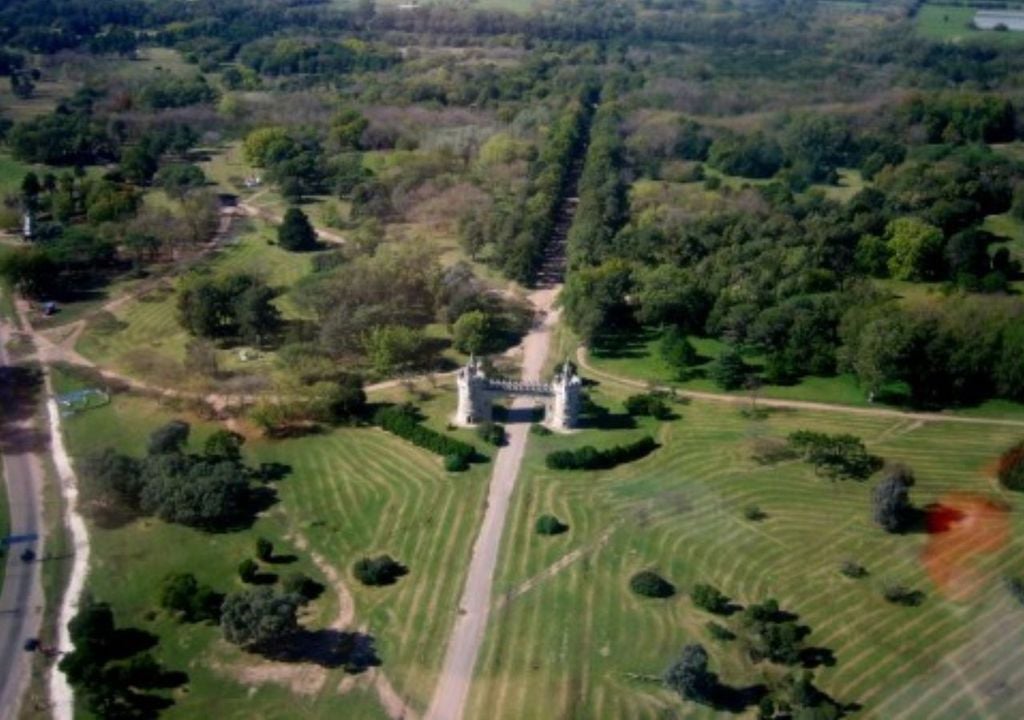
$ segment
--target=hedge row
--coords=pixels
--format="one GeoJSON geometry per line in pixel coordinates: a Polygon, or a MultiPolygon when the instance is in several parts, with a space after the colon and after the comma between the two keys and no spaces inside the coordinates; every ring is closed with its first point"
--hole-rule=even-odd
{"type": "Polygon", "coordinates": [[[599,469],[608,469],[627,462],[642,458],[658,447],[655,441],[651,436],[645,436],[634,442],[626,445],[615,446],[604,450],[600,450],[588,445],[575,450],[563,450],[550,453],[546,458],[546,464],[548,468],[557,470],[578,469],[594,470],[599,469]]]}
{"type": "Polygon", "coordinates": [[[468,463],[476,454],[475,448],[471,445],[438,432],[424,426],[400,407],[385,407],[374,413],[374,423],[383,429],[427,450],[446,457],[453,456],[461,458],[468,463]]]}

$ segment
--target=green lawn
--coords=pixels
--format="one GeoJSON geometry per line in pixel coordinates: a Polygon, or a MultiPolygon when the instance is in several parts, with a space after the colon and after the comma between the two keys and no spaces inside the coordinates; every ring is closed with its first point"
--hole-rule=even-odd
{"type": "Polygon", "coordinates": [[[919,36],[927,39],[960,42],[964,41],[1011,46],[1017,46],[1024,42],[1024,33],[988,31],[972,29],[970,25],[978,8],[959,6],[932,4],[924,4],[917,10],[915,30],[919,36]]]}
{"type": "MultiPolygon", "coordinates": [[[[659,356],[660,333],[649,330],[608,336],[595,343],[589,352],[589,362],[595,369],[619,376],[688,390],[750,396],[750,390],[724,391],[706,376],[725,345],[714,338],[691,337],[690,340],[698,352],[699,362],[692,370],[692,377],[679,381],[677,373],[659,356]]],[[[853,374],[844,373],[829,377],[808,376],[793,385],[761,385],[756,392],[758,397],[829,403],[861,407],[886,406],[878,401],[871,402],[853,374]]],[[[1024,404],[1001,400],[991,400],[977,406],[949,411],[955,414],[1010,419],[1024,419],[1024,404]]],[[[877,281],[908,302],[931,302],[936,300],[928,286],[917,283],[902,283],[894,281],[877,281]]],[[[755,372],[762,366],[763,357],[747,354],[744,359],[755,372]]]]}
{"type": "Polygon", "coordinates": [[[993,249],[1006,246],[1014,258],[1024,261],[1024,223],[1008,213],[1003,214],[987,216],[982,228],[1007,240],[994,245],[993,249]]]}
{"type": "MultiPolygon", "coordinates": [[[[618,336],[598,345],[590,351],[589,361],[597,369],[617,375],[697,391],[722,392],[706,375],[726,345],[716,339],[691,337],[691,341],[698,351],[699,363],[695,368],[695,377],[680,382],[674,370],[661,359],[658,350],[660,335],[652,331],[646,331],[636,334],[618,336]]],[[[862,406],[870,405],[852,375],[843,374],[831,378],[809,377],[792,386],[764,385],[758,391],[759,396],[786,399],[815,401],[862,406]]],[[[761,366],[762,359],[756,356],[748,356],[744,359],[755,369],[761,366]]],[[[734,393],[739,395],[750,394],[745,389],[734,393]]]]}
{"type": "MultiPolygon", "coordinates": [[[[119,622],[154,632],[162,638],[155,654],[162,663],[190,674],[188,689],[174,692],[176,704],[161,717],[190,718],[200,714],[226,718],[343,717],[374,720],[385,717],[366,678],[347,676],[342,669],[325,669],[312,664],[271,663],[243,653],[221,640],[217,627],[180,625],[156,609],[158,583],[169,572],[190,571],[222,592],[242,587],[235,571],[241,560],[252,555],[256,537],[270,538],[281,553],[296,554],[296,563],[264,568],[282,574],[298,568],[329,584],[322,563],[339,575],[355,599],[355,625],[373,635],[382,670],[401,696],[418,711],[424,710],[434,686],[483,505],[489,466],[480,464],[460,476],[444,473],[439,459],[377,429],[342,428],[325,434],[282,441],[250,440],[244,451],[249,462],[281,462],[291,466],[291,474],[276,485],[280,501],[258,519],[251,529],[235,533],[209,534],[147,518],[116,529],[90,526],[94,559],[89,581],[89,591],[113,604],[119,622]],[[408,566],[410,573],[393,586],[373,589],[361,586],[350,573],[351,563],[365,555],[387,552],[408,566]]],[[[149,400],[119,395],[111,405],[67,420],[69,447],[76,457],[114,442],[124,451],[142,453],[149,431],[175,415],[149,400]]],[[[338,613],[338,599],[330,586],[302,621],[310,628],[325,627],[338,613]]],[[[426,404],[441,416],[451,410],[452,394],[449,387],[426,404]]],[[[194,422],[192,447],[197,448],[212,426],[194,422]]]]}
{"type": "MultiPolygon", "coordinates": [[[[865,439],[874,453],[912,465],[918,476],[911,498],[921,507],[954,491],[1001,498],[982,468],[1021,434],[1016,431],[799,412],[772,413],[766,420],[747,420],[732,406],[697,402],[677,408],[681,419],[655,427],[646,421],[639,429],[585,432],[569,437],[533,438],[512,506],[495,587],[495,605],[466,716],[498,719],[536,717],[612,718],[723,717],[704,707],[686,704],[642,676],[658,676],[685,643],[699,641],[709,650],[712,667],[726,683],[742,687],[781,673],[767,664],[752,666],[734,645],[713,642],[703,625],[713,617],[695,608],[685,594],[695,582],[712,582],[741,605],[773,597],[813,630],[807,643],[832,650],[837,663],[817,671],[817,684],[838,700],[863,704],[863,718],[1016,718],[1022,701],[1015,691],[989,692],[988,688],[1014,685],[1024,653],[1024,629],[999,577],[1021,573],[1021,512],[1012,512],[1013,545],[979,565],[980,589],[967,601],[945,599],[928,578],[919,559],[928,535],[887,536],[870,522],[869,497],[873,482],[823,481],[801,462],[760,467],[750,459],[750,447],[758,438],[781,437],[800,428],[853,433],[865,439]],[[571,445],[618,442],[645,431],[654,431],[662,447],[646,459],[606,472],[553,472],[542,466],[546,451],[571,445]],[[639,599],[626,588],[632,572],[654,567],[675,584],[681,593],[667,601],[639,599]],[[879,597],[882,584],[899,581],[928,595],[921,608],[900,608],[879,597]],[[551,511],[571,527],[564,535],[543,538],[533,531],[537,516],[551,511]],[[839,563],[848,557],[868,567],[869,577],[855,582],[838,574],[839,563]],[[743,508],[756,503],[768,517],[756,523],[743,518],[743,508]]],[[[598,389],[597,401],[616,411],[616,401],[598,389]]]]}

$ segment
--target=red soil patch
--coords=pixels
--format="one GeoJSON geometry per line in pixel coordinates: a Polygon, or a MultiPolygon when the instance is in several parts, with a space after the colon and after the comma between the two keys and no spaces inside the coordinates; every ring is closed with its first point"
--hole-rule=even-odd
{"type": "Polygon", "coordinates": [[[932,580],[940,591],[951,599],[964,600],[974,594],[986,578],[976,567],[980,559],[998,552],[1007,546],[1011,531],[1008,510],[1002,503],[982,497],[964,494],[952,494],[926,509],[926,525],[929,537],[922,554],[922,561],[932,580]]]}

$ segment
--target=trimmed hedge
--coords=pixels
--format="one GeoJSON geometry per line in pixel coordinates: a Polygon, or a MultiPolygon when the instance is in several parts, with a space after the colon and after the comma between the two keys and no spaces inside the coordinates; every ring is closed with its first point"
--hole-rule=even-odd
{"type": "Polygon", "coordinates": [[[383,429],[433,453],[449,458],[455,456],[462,458],[466,465],[476,454],[476,449],[471,445],[433,430],[424,426],[408,412],[398,407],[387,407],[379,410],[374,414],[373,421],[383,429]]]}
{"type": "Polygon", "coordinates": [[[649,454],[658,447],[652,436],[645,436],[634,442],[626,445],[614,446],[605,450],[600,450],[588,445],[575,450],[563,450],[550,453],[546,458],[546,464],[548,468],[558,470],[583,469],[591,470],[600,469],[609,469],[621,464],[642,458],[649,454]]]}

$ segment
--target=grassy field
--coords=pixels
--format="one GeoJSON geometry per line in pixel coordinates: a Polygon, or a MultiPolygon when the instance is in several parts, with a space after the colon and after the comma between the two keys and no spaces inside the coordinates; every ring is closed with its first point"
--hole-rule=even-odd
{"type": "MultiPolygon", "coordinates": [[[[252,175],[260,175],[261,171],[249,165],[245,160],[240,143],[236,142],[209,150],[208,158],[199,164],[209,179],[222,191],[237,194],[257,207],[281,216],[291,204],[271,185],[262,185],[248,189],[243,182],[252,175]]],[[[326,196],[306,198],[301,207],[317,227],[336,227],[349,219],[350,204],[346,201],[326,196]]]]}
{"type": "Polygon", "coordinates": [[[11,193],[16,192],[20,189],[21,183],[24,177],[33,167],[20,162],[11,157],[8,153],[4,152],[0,154],[0,193],[11,193]]]}
{"type": "MultiPolygon", "coordinates": [[[[190,571],[222,592],[240,587],[235,568],[242,559],[252,556],[255,538],[266,537],[275,543],[276,552],[297,555],[296,563],[264,566],[266,570],[283,574],[299,568],[326,583],[325,567],[340,576],[356,602],[354,626],[373,634],[383,671],[402,697],[420,711],[429,701],[452,621],[470,546],[480,519],[489,466],[481,464],[458,476],[445,474],[438,458],[378,430],[349,428],[309,437],[277,442],[251,440],[244,450],[249,462],[286,462],[293,471],[277,485],[280,502],[259,518],[251,529],[236,533],[208,534],[146,518],[117,529],[90,527],[95,559],[88,586],[98,598],[112,602],[119,622],[160,635],[156,656],[169,668],[184,670],[190,677],[188,688],[174,693],[176,704],[162,717],[187,719],[200,712],[226,718],[343,717],[373,720],[385,717],[369,685],[373,676],[347,677],[343,670],[304,664],[273,663],[242,653],[221,640],[218,628],[202,625],[180,625],[156,610],[156,587],[169,572],[190,571]],[[387,552],[407,565],[411,572],[392,587],[364,588],[350,574],[351,563],[363,555],[387,552]]],[[[76,457],[115,441],[122,451],[142,453],[149,431],[176,415],[146,399],[119,395],[111,405],[67,420],[69,447],[76,457]]],[[[330,586],[303,621],[309,628],[325,627],[338,613],[337,593],[330,586]]],[[[449,410],[453,394],[445,391],[426,404],[442,415],[449,410]]],[[[212,426],[194,422],[192,446],[197,448],[212,426]]]]}
{"type": "Polygon", "coordinates": [[[982,228],[998,236],[1006,238],[1005,242],[995,244],[993,250],[999,247],[1007,247],[1013,257],[1019,260],[1024,260],[1024,223],[1008,213],[1003,214],[987,216],[982,228]]]}
{"type": "MultiPolygon", "coordinates": [[[[833,651],[836,665],[816,671],[818,684],[839,701],[862,703],[864,718],[1017,718],[1021,699],[1014,689],[1024,648],[1020,617],[998,580],[1005,573],[1021,573],[1021,512],[1011,513],[1015,539],[1010,547],[977,567],[983,581],[969,601],[946,599],[928,579],[919,557],[931,538],[923,534],[888,536],[870,523],[869,498],[872,482],[831,482],[819,478],[802,462],[760,467],[750,459],[751,442],[805,428],[858,434],[879,455],[911,464],[918,476],[912,500],[921,507],[956,491],[1002,498],[983,468],[1020,433],[989,427],[911,424],[892,420],[781,412],[762,420],[747,420],[734,407],[696,402],[679,408],[680,419],[655,428],[585,433],[570,437],[533,438],[511,511],[495,589],[496,609],[478,669],[467,717],[512,718],[536,717],[601,718],[721,717],[706,708],[683,704],[657,684],[637,678],[659,674],[685,643],[699,641],[708,648],[713,668],[725,682],[738,686],[759,682],[780,672],[766,665],[752,666],[734,645],[713,642],[703,626],[712,616],[696,609],[684,594],[695,582],[711,582],[741,604],[773,597],[813,630],[807,643],[833,651]],[[542,466],[543,453],[555,447],[617,441],[653,429],[663,446],[647,459],[608,472],[555,473],[542,466]],[[626,588],[631,573],[653,567],[675,583],[682,593],[667,601],[641,600],[626,588]],[[899,581],[928,595],[919,608],[896,607],[879,597],[882,584],[899,581]],[[565,535],[544,538],[532,530],[537,516],[552,511],[571,527],[565,535]],[[871,574],[858,582],[842,577],[836,569],[846,557],[864,564],[871,574]],[[768,517],[756,523],[744,518],[743,508],[756,503],[768,517]]],[[[597,396],[601,404],[617,408],[608,395],[597,396]]]]}
{"type": "MultiPolygon", "coordinates": [[[[660,333],[648,330],[611,336],[594,344],[589,353],[589,362],[595,369],[618,376],[690,390],[708,392],[725,392],[707,376],[717,358],[725,346],[721,341],[712,338],[690,337],[691,341],[698,353],[698,364],[691,368],[691,377],[680,381],[677,374],[661,357],[659,351],[660,333]]],[[[879,401],[869,401],[867,394],[852,374],[843,373],[830,377],[806,376],[793,385],[761,385],[756,392],[758,397],[830,403],[861,407],[886,406],[879,401]]],[[[989,400],[979,405],[950,411],[954,414],[1009,419],[1024,419],[1024,405],[1004,400],[989,400]]],[[[887,280],[878,282],[905,301],[917,303],[932,302],[936,286],[887,280]]],[[[743,358],[755,373],[763,365],[763,357],[748,354],[743,358]]],[[[727,393],[737,395],[750,395],[750,390],[744,389],[727,393]]]]}
{"type": "MultiPolygon", "coordinates": [[[[93,361],[152,380],[169,381],[168,372],[180,372],[188,337],[177,321],[175,305],[176,295],[169,287],[153,291],[118,308],[114,313],[101,315],[93,320],[77,344],[77,350],[93,361]]],[[[247,225],[234,240],[203,267],[212,274],[250,273],[263,277],[273,287],[288,288],[311,269],[311,255],[286,252],[270,242],[274,236],[274,230],[260,220],[247,221],[247,225]]],[[[271,359],[267,355],[260,361],[239,365],[236,352],[224,350],[219,352],[222,365],[225,369],[254,369],[257,363],[269,364],[271,359]]],[[[276,301],[284,317],[296,317],[297,311],[285,292],[276,301]]]]}
{"type": "Polygon", "coordinates": [[[1017,46],[1024,43],[1024,32],[1008,32],[986,31],[973,29],[969,26],[978,9],[972,7],[932,4],[924,4],[917,10],[915,29],[918,35],[926,39],[959,42],[967,41],[1005,46],[1017,46]]]}

